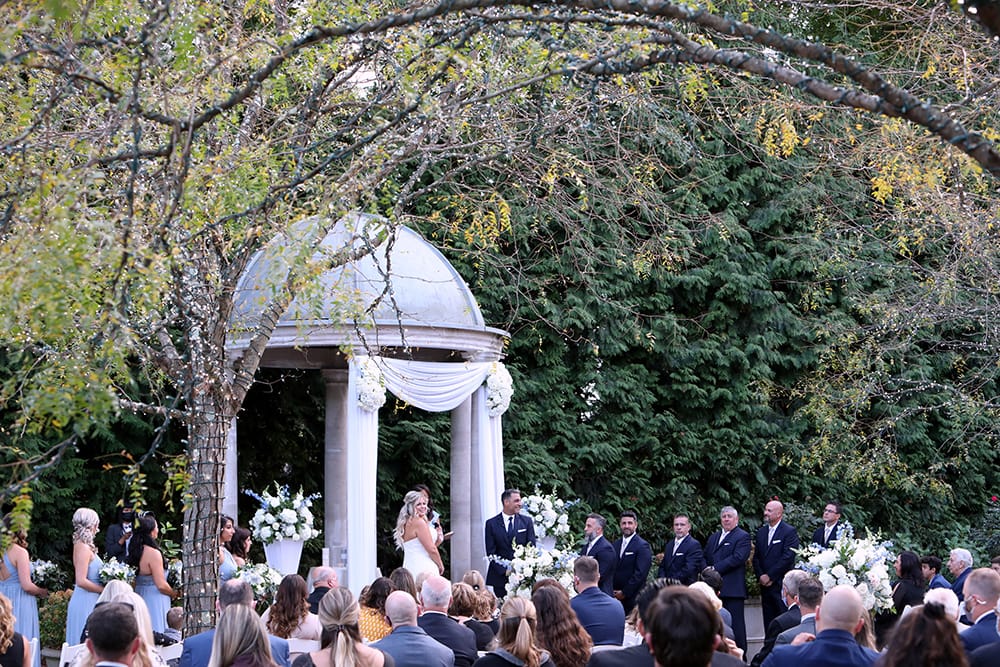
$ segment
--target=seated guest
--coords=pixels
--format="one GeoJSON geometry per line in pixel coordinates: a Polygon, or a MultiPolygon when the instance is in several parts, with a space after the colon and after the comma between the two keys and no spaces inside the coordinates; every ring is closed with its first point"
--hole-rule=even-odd
{"type": "Polygon", "coordinates": [[[476,636],[472,630],[449,617],[447,613],[451,602],[451,583],[441,575],[432,575],[426,578],[420,591],[422,606],[422,611],[417,623],[428,635],[451,649],[455,657],[455,667],[469,667],[477,659],[476,636]]]}
{"type": "Polygon", "coordinates": [[[495,635],[489,626],[476,619],[475,615],[479,604],[479,599],[475,591],[467,584],[459,582],[452,585],[452,599],[448,611],[448,615],[475,632],[477,651],[489,650],[495,642],[495,635]]]}
{"type": "Polygon", "coordinates": [[[647,620],[644,624],[646,631],[646,639],[657,667],[669,667],[676,665],[708,667],[720,640],[715,628],[719,622],[717,614],[703,594],[682,586],[666,586],[650,604],[646,614],[647,620]]]}
{"type": "Polygon", "coordinates": [[[391,593],[386,600],[386,613],[392,627],[392,632],[385,638],[370,645],[391,657],[396,667],[454,667],[455,655],[450,649],[434,639],[418,626],[418,609],[416,600],[407,592],[397,590],[391,593]]]}
{"type": "Polygon", "coordinates": [[[961,615],[960,606],[956,595],[949,587],[945,588],[937,588],[928,590],[924,595],[923,604],[938,604],[944,608],[946,616],[955,623],[959,631],[964,630],[966,626],[959,624],[958,620],[961,615]]]}
{"type": "Polygon", "coordinates": [[[485,579],[481,572],[473,569],[474,570],[469,570],[464,573],[462,578],[462,582],[472,587],[476,591],[482,590],[486,588],[486,584],[485,579]]]}
{"type": "Polygon", "coordinates": [[[419,602],[418,597],[418,590],[413,575],[406,568],[398,567],[391,572],[389,578],[393,583],[397,591],[401,590],[410,594],[419,602]]]}
{"type": "MultiPolygon", "coordinates": [[[[722,577],[713,566],[709,566],[702,569],[698,576],[698,580],[704,582],[710,586],[716,597],[722,600],[722,593],[723,581],[722,577]]],[[[719,609],[719,613],[723,620],[725,627],[733,628],[733,618],[731,613],[724,605],[719,609]]]]}
{"type": "Polygon", "coordinates": [[[1000,573],[1000,556],[996,556],[991,559],[990,568],[1000,573]]]}
{"type": "Polygon", "coordinates": [[[499,632],[499,615],[498,602],[495,594],[488,587],[477,590],[477,597],[478,603],[476,617],[479,621],[487,625],[495,635],[499,632]]]}
{"type": "Polygon", "coordinates": [[[335,588],[328,592],[320,602],[318,617],[323,628],[322,637],[322,648],[318,651],[302,654],[293,661],[293,667],[324,667],[338,665],[361,667],[392,667],[394,663],[389,655],[375,648],[365,645],[362,639],[359,626],[360,607],[349,590],[344,588],[335,588]]]}
{"type": "Polygon", "coordinates": [[[320,640],[322,629],[317,615],[310,612],[305,580],[299,574],[288,574],[279,583],[274,602],[260,617],[270,635],[287,639],[292,638],[314,640],[320,640]]]}
{"type": "Polygon", "coordinates": [[[598,587],[599,567],[596,559],[586,556],[579,556],[574,563],[574,584],[578,595],[572,599],[571,605],[580,622],[592,638],[594,645],[616,645],[621,646],[623,642],[625,621],[624,611],[620,603],[598,587]]]}
{"type": "Polygon", "coordinates": [[[166,619],[167,621],[167,627],[163,634],[174,643],[182,641],[183,637],[182,633],[184,618],[183,607],[171,607],[168,611],[166,619]]]}
{"type": "Polygon", "coordinates": [[[220,616],[213,639],[211,656],[208,667],[277,667],[272,657],[266,631],[262,621],[251,608],[238,604],[229,606],[220,616]]]}
{"type": "MultiPolygon", "coordinates": [[[[178,667],[207,667],[211,658],[215,629],[211,629],[185,639],[178,667]]],[[[252,589],[246,581],[241,579],[230,579],[220,583],[216,608],[220,614],[233,605],[242,605],[253,611],[255,605],[252,589]]],[[[290,667],[288,643],[286,639],[268,635],[272,658],[280,667],[290,667]]]]}
{"type": "Polygon", "coordinates": [[[797,625],[801,622],[801,610],[798,605],[797,599],[799,582],[810,575],[803,570],[793,569],[786,573],[782,581],[782,594],[787,610],[771,621],[766,630],[762,647],[753,658],[751,662],[751,667],[759,667],[773,649],[777,637],[786,630],[797,625]]]}
{"type": "Polygon", "coordinates": [[[951,585],[941,573],[942,562],[940,558],[932,555],[928,555],[920,558],[922,574],[927,584],[928,589],[946,588],[950,589],[951,585]]]}
{"type": "Polygon", "coordinates": [[[969,653],[986,644],[1000,641],[1000,634],[997,630],[997,615],[995,610],[1000,596],[1000,574],[990,568],[979,568],[974,570],[966,577],[963,590],[964,594],[964,604],[968,617],[972,622],[972,626],[961,632],[960,639],[967,653],[969,653]]]}
{"type": "Polygon", "coordinates": [[[960,642],[954,621],[948,615],[944,607],[936,603],[922,605],[900,619],[893,631],[889,643],[878,663],[878,667],[963,667],[967,665],[965,653],[960,642]]]}
{"type": "Polygon", "coordinates": [[[313,571],[313,589],[308,598],[310,612],[314,614],[318,614],[319,603],[323,596],[330,590],[337,587],[339,584],[336,572],[333,568],[325,566],[320,566],[313,571]]]}
{"type": "Polygon", "coordinates": [[[15,618],[11,602],[6,596],[0,594],[0,665],[7,667],[30,667],[30,641],[14,630],[15,618]]]}
{"type": "Polygon", "coordinates": [[[824,597],[822,604],[816,611],[816,625],[818,633],[813,641],[797,645],[776,646],[763,663],[763,667],[819,667],[825,665],[849,665],[853,667],[870,667],[880,657],[876,651],[860,646],[854,636],[864,625],[865,610],[859,594],[852,586],[840,585],[830,590],[824,597]]]}
{"type": "Polygon", "coordinates": [[[556,667],[546,651],[539,649],[535,643],[536,613],[532,603],[520,597],[510,597],[504,603],[501,610],[500,632],[498,636],[498,648],[489,652],[475,662],[477,667],[556,667]]]}
{"type": "Polygon", "coordinates": [[[734,640],[734,635],[731,626],[725,620],[721,612],[726,610],[722,607],[722,602],[710,585],[703,581],[697,581],[687,586],[691,589],[703,594],[719,615],[721,621],[723,625],[725,636],[734,640]]]}
{"type": "Polygon", "coordinates": [[[128,667],[132,667],[135,656],[139,649],[138,629],[133,612],[126,604],[113,602],[94,609],[87,619],[88,637],[86,644],[93,663],[98,664],[124,665],[128,667]]]}
{"type": "Polygon", "coordinates": [[[775,646],[791,644],[796,637],[803,633],[815,636],[816,630],[815,614],[822,602],[824,593],[822,585],[819,580],[813,577],[808,577],[798,582],[798,593],[797,598],[800,610],[800,623],[780,633],[775,640],[775,646]]]}
{"type": "Polygon", "coordinates": [[[535,639],[539,647],[548,651],[554,663],[559,667],[584,667],[590,658],[592,643],[591,637],[580,623],[570,604],[568,593],[559,583],[549,579],[554,585],[535,586],[531,597],[536,613],[535,639]]]}
{"type": "Polygon", "coordinates": [[[951,587],[958,597],[961,603],[964,599],[963,594],[965,578],[972,572],[973,559],[971,554],[967,549],[961,548],[957,548],[950,551],[949,558],[947,565],[950,572],[955,578],[951,587]]]}
{"type": "Polygon", "coordinates": [[[391,627],[385,617],[385,601],[389,594],[397,589],[390,579],[385,577],[378,577],[366,589],[360,597],[360,618],[359,622],[363,640],[368,643],[382,639],[391,632],[391,627]]]}

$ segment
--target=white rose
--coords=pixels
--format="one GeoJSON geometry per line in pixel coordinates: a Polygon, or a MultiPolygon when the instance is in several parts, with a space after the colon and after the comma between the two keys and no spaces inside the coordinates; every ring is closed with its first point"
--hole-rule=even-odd
{"type": "Polygon", "coordinates": [[[294,510],[290,508],[285,509],[281,510],[280,515],[281,520],[286,523],[290,524],[294,524],[298,519],[298,515],[294,510]]]}
{"type": "Polygon", "coordinates": [[[847,575],[847,571],[843,565],[838,564],[833,567],[830,571],[831,575],[838,580],[842,579],[847,575]]]}
{"type": "Polygon", "coordinates": [[[270,527],[265,526],[260,529],[259,533],[262,540],[268,540],[272,537],[273,533],[270,527]]]}
{"type": "Polygon", "coordinates": [[[829,591],[831,589],[836,585],[836,581],[832,575],[827,571],[823,569],[818,576],[819,579],[823,586],[825,591],[829,591]]]}

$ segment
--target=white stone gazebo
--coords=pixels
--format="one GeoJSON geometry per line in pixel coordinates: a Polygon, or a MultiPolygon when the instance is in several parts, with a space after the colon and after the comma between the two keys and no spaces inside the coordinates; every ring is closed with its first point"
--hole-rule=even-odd
{"type": "MultiPolygon", "coordinates": [[[[376,576],[376,534],[390,532],[394,526],[376,526],[377,406],[384,397],[381,386],[408,403],[427,411],[451,411],[451,572],[486,568],[482,524],[499,510],[503,479],[501,411],[484,383],[491,374],[507,375],[500,362],[506,332],[486,326],[476,301],[460,276],[438,250],[406,226],[396,226],[387,240],[378,236],[390,228],[384,218],[355,212],[339,220],[312,258],[318,264],[349,247],[377,244],[375,250],[360,259],[319,273],[288,307],[278,323],[261,360],[261,367],[321,370],[327,384],[324,457],[324,539],[333,566],[346,567],[346,583],[355,594],[376,576]],[[370,314],[362,314],[380,298],[370,314]]],[[[232,357],[243,355],[265,303],[287,277],[290,260],[300,252],[296,239],[315,231],[320,219],[311,217],[293,225],[253,257],[238,285],[228,349],[232,357]]],[[[236,423],[230,429],[226,457],[224,510],[235,517],[238,496],[236,423]]]]}

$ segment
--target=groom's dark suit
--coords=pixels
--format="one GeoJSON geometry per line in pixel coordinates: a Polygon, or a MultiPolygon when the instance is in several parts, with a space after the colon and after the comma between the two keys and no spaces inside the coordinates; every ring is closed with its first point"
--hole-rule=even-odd
{"type": "MultiPolygon", "coordinates": [[[[493,555],[507,560],[514,559],[513,543],[522,545],[527,544],[536,544],[536,538],[532,519],[522,514],[514,515],[513,528],[509,534],[506,527],[507,517],[502,513],[487,520],[485,526],[485,550],[487,556],[493,555]]],[[[507,571],[503,565],[490,561],[486,578],[487,585],[492,586],[494,594],[499,598],[506,597],[507,571]]]]}
{"type": "Polygon", "coordinates": [[[705,542],[704,555],[707,563],[712,566],[722,578],[722,588],[720,596],[725,607],[732,614],[732,627],[737,645],[745,650],[747,645],[744,611],[744,601],[747,596],[746,579],[746,563],[750,556],[751,548],[751,536],[745,531],[737,527],[722,539],[722,531],[717,531],[705,542]]]}
{"type": "Polygon", "coordinates": [[[769,527],[767,522],[757,530],[753,560],[754,573],[758,578],[767,573],[772,583],[761,590],[762,613],[765,628],[779,615],[787,609],[781,597],[782,582],[785,574],[794,566],[795,554],[793,550],[799,547],[799,539],[795,529],[783,520],[776,525],[774,533],[769,545],[768,539],[769,527]]]}
{"type": "Polygon", "coordinates": [[[650,544],[638,535],[634,534],[629,541],[623,554],[622,551],[622,538],[617,539],[613,544],[614,551],[619,557],[613,580],[613,589],[622,591],[622,604],[627,615],[635,605],[635,599],[640,589],[645,585],[652,563],[652,553],[650,544]]]}
{"type": "Polygon", "coordinates": [[[602,534],[588,550],[588,543],[580,549],[580,555],[587,555],[594,558],[598,561],[600,578],[598,586],[606,594],[613,597],[615,572],[617,564],[618,556],[612,545],[602,534]]]}

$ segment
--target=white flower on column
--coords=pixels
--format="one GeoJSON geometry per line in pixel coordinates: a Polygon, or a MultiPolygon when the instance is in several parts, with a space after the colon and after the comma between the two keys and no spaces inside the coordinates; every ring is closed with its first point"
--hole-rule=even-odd
{"type": "Polygon", "coordinates": [[[364,357],[358,361],[358,404],[364,411],[374,412],[383,406],[386,401],[384,378],[380,369],[374,360],[368,357],[364,357]]]}
{"type": "Polygon", "coordinates": [[[513,392],[513,383],[512,378],[502,362],[494,362],[487,378],[487,404],[489,415],[493,417],[500,416],[506,412],[509,407],[513,392]]]}

